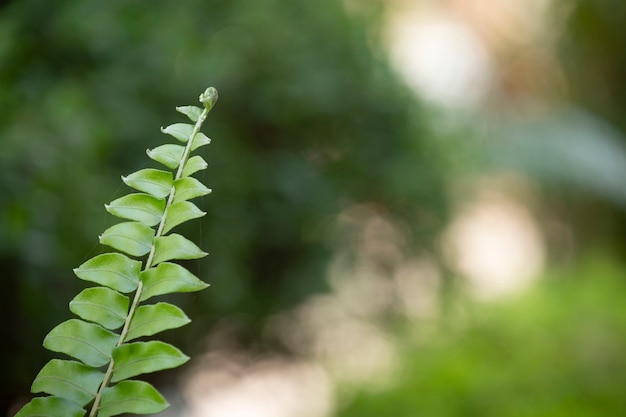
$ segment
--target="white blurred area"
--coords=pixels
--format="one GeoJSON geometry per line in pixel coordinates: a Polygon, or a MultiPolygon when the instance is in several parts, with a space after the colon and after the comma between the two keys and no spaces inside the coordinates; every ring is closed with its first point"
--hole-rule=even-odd
{"type": "Polygon", "coordinates": [[[232,352],[213,352],[207,354],[196,363],[184,384],[183,394],[188,407],[187,416],[192,417],[289,417],[293,416],[318,417],[329,415],[333,404],[332,387],[324,370],[316,363],[275,358],[254,359],[243,354],[236,354],[232,352]]]}
{"type": "Polygon", "coordinates": [[[408,85],[422,97],[437,105],[449,108],[464,108],[477,106],[487,96],[493,76],[492,64],[485,46],[468,25],[451,15],[441,12],[425,13],[417,11],[393,14],[388,29],[390,59],[392,64],[408,85]]]}
{"type": "Polygon", "coordinates": [[[489,181],[477,187],[478,191],[471,201],[465,201],[458,210],[458,214],[448,228],[443,239],[443,250],[450,265],[468,281],[469,293],[480,300],[491,300],[516,294],[530,287],[540,274],[543,268],[545,259],[545,243],[539,226],[523,200],[510,191],[519,188],[521,180],[512,181],[499,179],[489,181]]]}
{"type": "MultiPolygon", "coordinates": [[[[189,371],[180,386],[183,404],[170,415],[179,417],[332,417],[337,406],[337,386],[345,398],[350,389],[375,390],[383,388],[401,374],[403,366],[397,344],[385,325],[390,318],[400,318],[406,322],[426,325],[437,318],[441,303],[442,273],[430,253],[407,253],[399,228],[375,207],[364,204],[346,208],[336,220],[338,233],[345,241],[340,242],[328,271],[331,293],[314,296],[293,310],[282,312],[268,321],[266,332],[290,349],[298,357],[257,357],[249,353],[232,350],[211,349],[202,357],[193,360],[189,371]]],[[[518,94],[518,68],[509,52],[515,48],[551,38],[546,35],[548,0],[529,0],[522,2],[507,0],[452,0],[448,1],[389,1],[385,40],[391,64],[415,93],[442,112],[459,112],[480,108],[496,94],[518,94]]],[[[489,301],[527,289],[541,272],[546,258],[544,239],[527,200],[517,192],[521,178],[513,184],[504,179],[473,182],[474,191],[459,201],[458,208],[440,241],[450,269],[466,280],[470,294],[478,300],[489,301]]],[[[539,62],[544,62],[550,54],[539,54],[539,62]]]]}

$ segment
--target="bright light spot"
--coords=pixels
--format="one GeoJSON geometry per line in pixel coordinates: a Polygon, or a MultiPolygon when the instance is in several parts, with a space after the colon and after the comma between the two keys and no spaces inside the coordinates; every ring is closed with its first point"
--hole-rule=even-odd
{"type": "Polygon", "coordinates": [[[440,105],[454,108],[475,106],[484,98],[491,83],[492,71],[490,59],[486,48],[482,42],[468,26],[445,15],[425,17],[408,13],[404,13],[392,19],[390,26],[390,55],[391,63],[404,78],[408,84],[424,97],[440,105]]]}
{"type": "Polygon", "coordinates": [[[302,362],[291,362],[284,360],[263,360],[248,366],[242,358],[218,354],[209,354],[209,360],[204,365],[198,366],[193,374],[188,379],[184,391],[192,417],[322,417],[328,416],[333,408],[332,387],[327,375],[318,365],[302,362]]]}
{"type": "Polygon", "coordinates": [[[539,274],[544,262],[545,250],[539,227],[527,210],[519,204],[500,196],[489,195],[463,210],[452,224],[445,237],[445,248],[455,268],[467,277],[475,294],[480,298],[487,299],[514,293],[527,287],[539,274]]]}

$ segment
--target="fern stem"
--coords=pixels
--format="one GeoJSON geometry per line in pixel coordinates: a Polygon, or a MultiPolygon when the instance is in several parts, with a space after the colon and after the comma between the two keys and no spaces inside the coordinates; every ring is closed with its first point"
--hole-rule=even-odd
{"type": "MultiPolygon", "coordinates": [[[[204,109],[199,116],[189,137],[179,164],[174,180],[175,181],[181,178],[183,173],[184,167],[190,155],[195,136],[199,131],[209,112],[217,100],[217,92],[214,88],[210,87],[200,96],[200,100],[204,105],[204,109]]],[[[134,315],[139,305],[142,294],[143,287],[143,283],[140,279],[135,293],[116,346],[117,347],[123,344],[134,315]]],[[[172,186],[166,205],[157,230],[147,259],[142,271],[143,272],[151,268],[155,252],[155,239],[161,236],[165,225],[167,209],[173,204],[175,193],[175,187],[172,186]]],[[[113,374],[114,366],[114,361],[112,357],[102,382],[94,399],[89,415],[89,417],[97,417],[98,412],[104,389],[108,387],[113,374]]]]}

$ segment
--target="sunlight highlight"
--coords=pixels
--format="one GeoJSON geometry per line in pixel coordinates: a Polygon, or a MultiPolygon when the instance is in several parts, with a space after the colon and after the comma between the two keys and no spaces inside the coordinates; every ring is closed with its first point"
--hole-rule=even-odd
{"type": "Polygon", "coordinates": [[[453,267],[469,280],[471,293],[482,299],[490,299],[516,293],[528,287],[538,276],[544,266],[545,248],[539,226],[530,213],[522,204],[493,189],[482,190],[475,201],[466,204],[460,211],[446,233],[444,240],[444,249],[453,267]]]}
{"type": "Polygon", "coordinates": [[[403,11],[391,17],[388,31],[390,58],[391,63],[405,80],[418,94],[430,101],[441,106],[455,108],[474,107],[482,101],[488,92],[492,79],[492,71],[490,59],[487,49],[480,39],[469,26],[447,14],[441,12],[431,13],[407,13],[403,11]]]}
{"type": "Polygon", "coordinates": [[[186,381],[183,393],[188,404],[190,417],[291,417],[295,416],[306,417],[327,417],[333,407],[333,396],[330,382],[324,370],[312,363],[282,359],[272,359],[254,360],[249,357],[218,353],[210,353],[199,363],[186,381]]]}

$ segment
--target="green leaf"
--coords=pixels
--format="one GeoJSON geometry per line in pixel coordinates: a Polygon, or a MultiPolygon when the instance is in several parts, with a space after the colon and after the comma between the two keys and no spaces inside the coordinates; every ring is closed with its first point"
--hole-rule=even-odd
{"type": "Polygon", "coordinates": [[[50,331],[45,338],[43,343],[44,347],[51,351],[63,353],[80,360],[86,364],[95,367],[99,367],[107,364],[110,360],[111,351],[119,339],[119,335],[109,331],[96,324],[90,323],[76,319],[70,319],[58,325],[50,331]]]}
{"type": "Polygon", "coordinates": [[[151,341],[147,342],[139,342],[124,344],[113,350],[114,369],[111,381],[116,382],[130,378],[142,374],[155,372],[161,370],[178,367],[188,361],[189,357],[172,345],[159,341],[151,341]]]}
{"type": "Polygon", "coordinates": [[[14,417],[83,417],[86,412],[82,407],[71,401],[58,397],[50,396],[48,397],[42,397],[34,398],[21,409],[14,417]]]}
{"type": "Polygon", "coordinates": [[[191,241],[180,235],[173,233],[172,235],[156,237],[154,241],[155,246],[153,262],[155,265],[162,262],[170,260],[184,260],[201,258],[207,255],[207,253],[203,251],[191,241]]]}
{"type": "Polygon", "coordinates": [[[200,108],[196,106],[179,106],[175,108],[179,112],[188,116],[191,121],[196,122],[200,116],[203,110],[200,108]]]}
{"type": "Polygon", "coordinates": [[[127,195],[113,201],[109,204],[105,204],[105,209],[110,213],[121,218],[138,221],[148,226],[153,226],[159,223],[163,214],[165,207],[165,200],[154,197],[148,194],[138,193],[127,195]]]}
{"type": "Polygon", "coordinates": [[[78,268],[74,269],[74,273],[81,279],[103,285],[123,293],[127,293],[133,291],[137,288],[139,281],[139,273],[141,269],[141,262],[133,260],[122,254],[116,253],[109,253],[99,255],[85,262],[78,268]]]}
{"type": "Polygon", "coordinates": [[[133,317],[126,337],[125,342],[144,336],[150,336],[166,330],[181,327],[187,324],[191,321],[181,309],[171,304],[163,302],[150,305],[140,306],[133,317]]]}
{"type": "Polygon", "coordinates": [[[191,148],[192,151],[195,150],[200,147],[203,146],[207,145],[211,143],[211,140],[207,136],[200,132],[197,132],[195,136],[191,148]]]}
{"type": "Polygon", "coordinates": [[[104,373],[84,364],[74,361],[70,361],[55,359],[51,359],[41,370],[33,382],[31,390],[34,393],[42,392],[71,400],[79,405],[84,406],[92,400],[96,395],[98,389],[104,378],[104,373]]]}
{"type": "Polygon", "coordinates": [[[155,148],[152,150],[148,149],[147,153],[150,158],[156,161],[161,163],[170,169],[174,169],[178,167],[182,158],[184,151],[184,146],[171,144],[166,144],[155,148]]]}
{"type": "Polygon", "coordinates": [[[172,293],[183,292],[195,292],[205,288],[209,285],[202,281],[182,266],[174,263],[164,262],[155,267],[142,272],[140,277],[144,285],[140,301],[144,301],[154,296],[172,293]]]}
{"type": "Polygon", "coordinates": [[[163,231],[164,234],[168,232],[174,227],[192,219],[198,218],[204,216],[206,213],[202,211],[194,204],[188,201],[182,201],[173,204],[167,208],[165,216],[165,223],[163,231]]]}
{"type": "Polygon", "coordinates": [[[201,196],[207,195],[211,193],[211,190],[204,186],[201,182],[194,178],[190,177],[186,177],[178,179],[174,183],[175,193],[173,202],[176,202],[188,200],[201,196]]]}
{"type": "Polygon", "coordinates": [[[169,195],[173,181],[173,177],[171,172],[153,169],[143,169],[122,178],[123,182],[134,189],[145,192],[157,198],[163,198],[169,195]]]}
{"type": "Polygon", "coordinates": [[[204,159],[200,155],[195,155],[188,159],[184,167],[182,175],[184,177],[188,177],[201,170],[207,169],[208,165],[204,159]]]}
{"type": "Polygon", "coordinates": [[[145,255],[150,251],[155,232],[152,228],[138,222],[123,222],[115,225],[109,228],[99,237],[100,243],[107,245],[115,249],[133,256],[141,256],[145,255]]]}
{"type": "Polygon", "coordinates": [[[145,414],[158,413],[166,409],[169,405],[159,392],[151,384],[141,381],[123,381],[115,385],[107,388],[103,390],[102,401],[99,408],[98,417],[108,417],[126,413],[145,414]]]}
{"type": "MultiPolygon", "coordinates": [[[[161,128],[162,132],[170,135],[182,142],[187,143],[192,134],[194,129],[194,125],[183,123],[177,123],[168,126],[165,128],[161,128]]],[[[194,150],[202,146],[206,145],[210,143],[210,139],[206,136],[200,132],[197,132],[194,137],[193,142],[191,146],[191,150],[194,150]]]]}
{"type": "Polygon", "coordinates": [[[83,319],[89,321],[94,322],[108,329],[112,330],[122,326],[128,313],[129,302],[129,298],[116,291],[103,287],[87,288],[77,295],[70,303],[70,310],[83,319]]]}
{"type": "Polygon", "coordinates": [[[194,126],[190,124],[181,123],[177,123],[168,126],[165,128],[161,128],[162,132],[170,135],[182,142],[187,142],[193,132],[194,126]]]}

